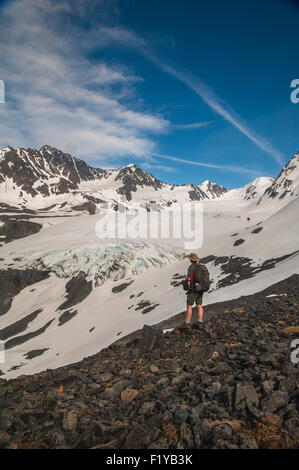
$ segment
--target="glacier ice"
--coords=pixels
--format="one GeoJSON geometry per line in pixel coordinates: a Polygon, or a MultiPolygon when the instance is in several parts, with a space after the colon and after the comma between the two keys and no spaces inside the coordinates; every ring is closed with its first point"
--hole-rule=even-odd
{"type": "Polygon", "coordinates": [[[170,248],[145,242],[125,243],[117,243],[112,243],[103,247],[90,247],[76,248],[65,250],[55,250],[37,259],[33,263],[34,267],[38,269],[48,269],[58,277],[63,278],[71,277],[83,271],[95,281],[95,285],[101,285],[107,278],[115,281],[123,278],[128,275],[138,275],[147,270],[153,267],[160,267],[183,258],[181,249],[170,248]]]}

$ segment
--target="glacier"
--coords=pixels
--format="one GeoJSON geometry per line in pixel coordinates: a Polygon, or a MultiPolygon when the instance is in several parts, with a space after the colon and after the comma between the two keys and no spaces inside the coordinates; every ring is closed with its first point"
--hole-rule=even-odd
{"type": "Polygon", "coordinates": [[[183,259],[184,255],[183,250],[176,248],[168,248],[149,243],[143,242],[137,243],[112,243],[103,247],[79,248],[74,248],[66,250],[55,250],[31,262],[31,267],[36,269],[43,270],[48,269],[58,277],[63,278],[71,277],[83,272],[93,280],[95,286],[103,284],[107,278],[115,282],[129,275],[138,275],[153,267],[161,267],[173,262],[183,259]]]}

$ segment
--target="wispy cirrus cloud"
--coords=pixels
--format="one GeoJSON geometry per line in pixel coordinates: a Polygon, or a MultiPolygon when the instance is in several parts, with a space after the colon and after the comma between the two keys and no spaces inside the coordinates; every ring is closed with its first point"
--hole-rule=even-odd
{"type": "Polygon", "coordinates": [[[172,124],[172,128],[180,130],[190,130],[199,129],[211,125],[213,121],[204,121],[206,122],[201,122],[185,124],[172,124]]]}
{"type": "MultiPolygon", "coordinates": [[[[6,103],[0,107],[0,147],[8,145],[39,147],[45,144],[50,144],[72,153],[95,160],[104,160],[108,158],[119,158],[127,156],[139,157],[154,149],[155,145],[152,135],[167,132],[170,122],[161,114],[144,110],[142,106],[137,106],[135,85],[143,79],[137,75],[124,65],[91,59],[89,54],[92,44],[92,37],[73,20],[76,14],[85,17],[87,11],[94,7],[103,8],[103,15],[107,4],[102,0],[98,0],[89,5],[81,0],[64,0],[59,3],[53,0],[23,0],[15,3],[1,14],[0,23],[0,76],[6,84],[6,103]]],[[[110,5],[117,7],[117,3],[113,0],[110,5]]]]}
{"type": "Polygon", "coordinates": [[[196,160],[193,160],[172,156],[151,152],[153,153],[149,153],[149,157],[154,157],[160,159],[165,159],[171,161],[185,164],[190,165],[203,167],[226,171],[234,173],[248,175],[246,176],[256,177],[260,176],[260,172],[256,170],[244,167],[244,166],[227,165],[223,164],[222,165],[210,163],[201,162],[196,160]]]}
{"type": "Polygon", "coordinates": [[[192,90],[215,112],[223,118],[262,150],[273,158],[280,165],[285,162],[285,158],[283,154],[272,145],[269,141],[252,129],[246,121],[227,103],[220,97],[216,93],[212,88],[199,77],[195,76],[193,73],[177,63],[173,63],[168,59],[162,56],[151,48],[149,44],[141,37],[134,32],[123,28],[105,28],[106,40],[116,41],[124,45],[128,46],[137,50],[165,72],[184,84],[192,90]]]}
{"type": "MultiPolygon", "coordinates": [[[[279,163],[283,162],[284,156],[265,139],[250,128],[248,124],[203,81],[178,64],[174,64],[157,53],[144,39],[127,29],[104,27],[98,22],[96,13],[101,12],[101,22],[118,12],[118,0],[96,0],[89,2],[82,0],[20,0],[0,13],[0,77],[4,79],[6,86],[6,103],[0,107],[0,146],[10,145],[38,147],[48,143],[81,157],[105,162],[128,156],[143,159],[150,154],[160,158],[235,172],[255,174],[253,170],[231,165],[213,165],[156,154],[155,135],[175,130],[184,131],[199,129],[211,125],[211,121],[198,122],[186,124],[173,124],[160,113],[148,110],[142,104],[138,104],[136,88],[143,79],[131,69],[114,61],[113,65],[103,59],[93,60],[91,53],[114,43],[137,50],[163,71],[186,85],[202,98],[207,105],[255,144],[279,163]],[[86,22],[91,22],[87,31],[76,20],[77,15],[86,22]]],[[[155,163],[159,169],[170,172],[173,168],[155,163]]]]}
{"type": "Polygon", "coordinates": [[[155,163],[155,159],[150,159],[150,163],[145,161],[146,162],[142,162],[142,165],[141,165],[143,169],[151,171],[152,170],[160,170],[166,173],[175,173],[177,170],[173,167],[165,165],[160,165],[162,164],[155,163]]]}

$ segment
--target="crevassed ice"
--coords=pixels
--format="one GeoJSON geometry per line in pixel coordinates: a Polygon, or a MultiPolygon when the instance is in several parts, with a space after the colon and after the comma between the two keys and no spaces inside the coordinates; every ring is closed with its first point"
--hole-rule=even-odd
{"type": "Polygon", "coordinates": [[[139,243],[116,243],[103,247],[79,248],[53,251],[41,257],[33,263],[35,268],[42,269],[49,268],[57,277],[68,277],[73,276],[83,271],[94,279],[97,285],[102,283],[107,279],[118,280],[128,275],[138,275],[144,271],[153,267],[159,267],[183,258],[182,250],[178,249],[163,247],[157,245],[144,242],[139,243]]]}

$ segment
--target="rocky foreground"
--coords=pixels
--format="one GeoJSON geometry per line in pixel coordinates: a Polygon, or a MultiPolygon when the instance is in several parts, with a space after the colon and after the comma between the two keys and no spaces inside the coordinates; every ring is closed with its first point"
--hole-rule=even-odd
{"type": "Polygon", "coordinates": [[[299,337],[298,314],[299,274],[294,276],[254,295],[208,306],[205,311],[205,322],[200,330],[180,332],[177,327],[184,316],[180,314],[152,328],[147,327],[103,350],[96,355],[66,367],[8,381],[0,380],[0,448],[95,448],[118,449],[127,448],[170,449],[213,448],[245,449],[264,448],[299,448],[299,410],[298,365],[291,361],[291,341],[299,337]],[[162,335],[162,328],[175,328],[162,335]]]}

